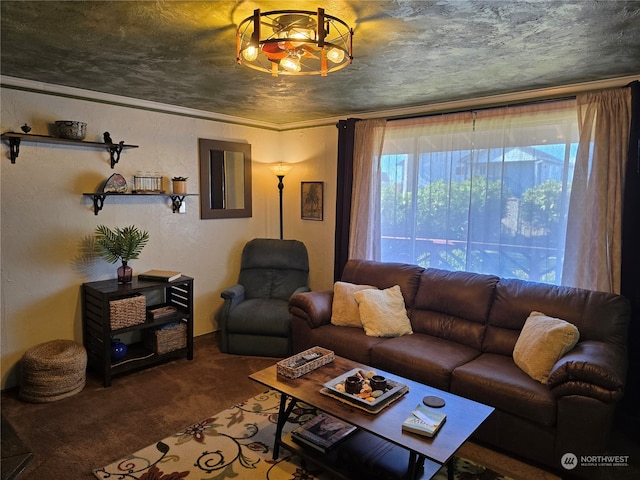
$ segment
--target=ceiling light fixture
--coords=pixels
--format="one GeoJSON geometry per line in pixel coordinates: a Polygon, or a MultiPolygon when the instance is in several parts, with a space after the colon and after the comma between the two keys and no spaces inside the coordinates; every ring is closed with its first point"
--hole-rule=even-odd
{"type": "Polygon", "coordinates": [[[254,14],[241,22],[237,30],[236,41],[236,58],[237,62],[259,71],[270,73],[274,76],[283,75],[319,75],[323,76],[341,69],[352,62],[352,46],[353,30],[341,19],[324,13],[324,9],[318,8],[317,12],[298,10],[280,10],[261,13],[259,9],[254,10],[254,14]]]}

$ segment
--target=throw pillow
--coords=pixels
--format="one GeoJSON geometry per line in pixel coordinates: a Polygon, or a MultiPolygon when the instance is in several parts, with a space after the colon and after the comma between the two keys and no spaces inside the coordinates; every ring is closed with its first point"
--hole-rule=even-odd
{"type": "Polygon", "coordinates": [[[376,289],[377,287],[369,285],[362,285],[338,281],[334,285],[334,294],[332,306],[332,311],[331,324],[338,326],[345,326],[358,327],[362,328],[362,324],[360,320],[360,316],[357,303],[354,297],[355,292],[366,289],[376,289]]]}
{"type": "Polygon", "coordinates": [[[551,368],[560,358],[574,347],[579,339],[579,331],[575,325],[560,319],[547,316],[542,313],[533,311],[528,317],[516,343],[513,353],[513,357],[515,364],[532,378],[546,385],[551,368]]]}
{"type": "Polygon", "coordinates": [[[395,286],[384,290],[363,290],[355,293],[354,295],[359,307],[360,319],[364,328],[366,335],[376,337],[396,337],[413,333],[410,321],[407,315],[404,299],[399,286],[395,286]]]}

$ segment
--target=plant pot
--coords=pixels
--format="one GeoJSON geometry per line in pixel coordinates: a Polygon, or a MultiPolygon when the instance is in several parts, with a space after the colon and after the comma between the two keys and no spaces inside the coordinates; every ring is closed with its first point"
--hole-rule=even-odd
{"type": "Polygon", "coordinates": [[[174,180],[172,181],[173,189],[173,193],[182,195],[187,194],[187,181],[185,180],[174,180]]]}

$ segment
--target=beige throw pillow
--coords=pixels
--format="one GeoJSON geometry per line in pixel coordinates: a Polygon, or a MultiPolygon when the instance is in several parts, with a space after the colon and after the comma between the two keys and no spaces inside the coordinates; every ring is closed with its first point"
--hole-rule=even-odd
{"type": "Polygon", "coordinates": [[[533,311],[529,316],[518,338],[513,353],[514,363],[532,378],[546,385],[551,368],[560,358],[574,347],[579,339],[579,331],[575,325],[560,319],[547,316],[542,313],[533,311]]]}
{"type": "Polygon", "coordinates": [[[410,321],[408,317],[400,287],[398,285],[384,290],[363,290],[355,293],[354,295],[359,307],[360,319],[364,328],[366,335],[376,337],[396,337],[413,333],[410,321]]]}
{"type": "Polygon", "coordinates": [[[334,285],[334,294],[332,306],[332,311],[331,324],[338,326],[362,327],[357,303],[354,297],[354,293],[366,289],[378,289],[375,286],[355,284],[337,281],[334,285]]]}

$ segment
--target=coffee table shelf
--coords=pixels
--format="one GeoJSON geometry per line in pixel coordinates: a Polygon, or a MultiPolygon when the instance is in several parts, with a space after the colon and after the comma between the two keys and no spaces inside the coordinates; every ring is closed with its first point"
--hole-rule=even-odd
{"type": "Polygon", "coordinates": [[[427,459],[414,477],[408,471],[410,463],[410,454],[408,450],[382,439],[363,430],[359,430],[333,449],[323,453],[295,442],[290,433],[283,436],[280,442],[282,446],[294,453],[299,454],[318,467],[336,477],[346,480],[351,480],[355,478],[414,478],[421,480],[431,479],[443,466],[427,459]]]}

